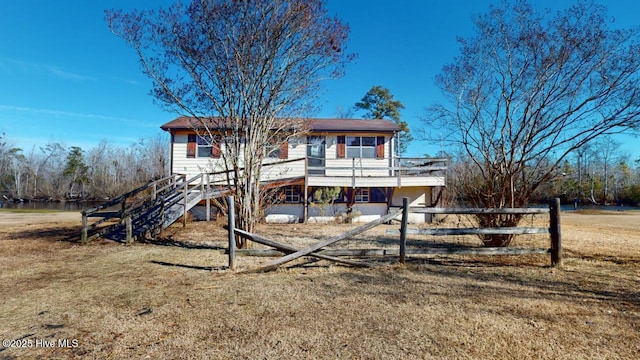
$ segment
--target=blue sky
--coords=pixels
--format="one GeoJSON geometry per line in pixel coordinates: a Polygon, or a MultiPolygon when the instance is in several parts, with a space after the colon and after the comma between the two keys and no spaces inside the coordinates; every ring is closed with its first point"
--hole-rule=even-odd
{"type": "MultiPolygon", "coordinates": [[[[23,0],[19,1],[3,1],[0,8],[0,132],[4,131],[9,141],[27,151],[51,141],[56,141],[88,150],[104,139],[116,144],[125,146],[160,133],[159,126],[175,118],[178,114],[162,111],[148,94],[150,83],[142,74],[135,54],[123,41],[111,33],[104,19],[104,8],[120,8],[126,10],[156,6],[166,1],[23,0]]],[[[433,84],[433,77],[458,53],[457,36],[467,37],[473,33],[471,15],[485,13],[492,1],[452,0],[406,0],[402,1],[360,0],[328,0],[329,10],[351,25],[349,49],[358,54],[358,59],[347,67],[346,75],[340,79],[325,82],[318,101],[320,108],[317,117],[335,117],[338,107],[349,108],[374,85],[386,86],[406,107],[401,116],[415,129],[423,126],[419,119],[425,107],[440,100],[440,94],[433,84]]],[[[629,1],[606,1],[610,16],[615,17],[617,26],[626,27],[639,25],[640,2],[629,1]]],[[[421,156],[427,153],[434,154],[441,149],[437,146],[413,141],[407,156],[421,156]]],[[[622,136],[623,149],[637,158],[640,154],[636,139],[622,136]]],[[[543,7],[567,6],[572,2],[541,0],[534,2],[543,7]]]]}

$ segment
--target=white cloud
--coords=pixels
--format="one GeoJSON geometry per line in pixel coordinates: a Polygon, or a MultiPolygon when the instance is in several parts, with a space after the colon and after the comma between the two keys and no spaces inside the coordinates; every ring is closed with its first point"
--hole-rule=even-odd
{"type": "Polygon", "coordinates": [[[0,60],[0,68],[2,68],[4,72],[9,73],[12,67],[15,68],[19,68],[22,72],[31,73],[43,72],[59,78],[83,81],[95,81],[96,78],[71,72],[63,69],[59,67],[46,64],[33,63],[20,60],[3,57],[0,60]]]}
{"type": "Polygon", "coordinates": [[[12,105],[6,105],[0,104],[0,110],[12,111],[17,112],[27,113],[42,114],[59,117],[73,117],[87,119],[91,119],[113,121],[122,122],[143,127],[158,127],[158,123],[151,123],[133,119],[89,113],[84,113],[38,108],[14,106],[12,105]]]}

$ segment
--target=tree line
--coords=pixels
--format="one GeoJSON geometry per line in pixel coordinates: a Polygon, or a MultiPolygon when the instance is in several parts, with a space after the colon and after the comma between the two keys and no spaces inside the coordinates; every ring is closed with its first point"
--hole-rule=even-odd
{"type": "MultiPolygon", "coordinates": [[[[596,205],[640,206],[640,157],[635,158],[620,149],[621,143],[610,137],[604,137],[591,144],[583,146],[567,156],[558,168],[552,169],[551,164],[555,162],[552,158],[547,161],[547,165],[552,174],[551,179],[544,183],[534,192],[526,205],[537,203],[545,203],[552,198],[559,197],[563,204],[596,205]]],[[[456,154],[443,153],[439,155],[450,159],[449,168],[447,174],[447,188],[445,201],[447,205],[461,205],[473,203],[475,193],[474,189],[484,182],[478,170],[473,168],[472,161],[468,155],[460,153],[456,154]]],[[[527,171],[525,171],[522,176],[527,176],[527,171]]]]}
{"type": "Polygon", "coordinates": [[[67,146],[59,142],[52,141],[42,146],[35,146],[30,149],[24,149],[14,146],[10,138],[4,133],[0,133],[0,193],[3,200],[31,200],[46,201],[81,200],[102,200],[117,196],[146,182],[167,175],[169,171],[170,148],[168,138],[164,133],[150,139],[143,139],[127,147],[115,145],[105,139],[93,148],[85,150],[77,146],[67,146]]]}

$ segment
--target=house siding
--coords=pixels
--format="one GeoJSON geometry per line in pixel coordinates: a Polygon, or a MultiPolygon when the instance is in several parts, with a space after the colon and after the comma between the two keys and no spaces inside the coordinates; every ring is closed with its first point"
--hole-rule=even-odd
{"type": "MultiPolygon", "coordinates": [[[[332,177],[352,177],[354,173],[353,165],[355,165],[355,176],[360,177],[383,176],[391,176],[391,171],[387,168],[391,165],[392,137],[384,136],[385,158],[337,158],[337,136],[326,136],[325,167],[330,168],[325,171],[325,176],[332,177]],[[344,169],[330,169],[332,168],[346,168],[344,169]]],[[[179,174],[185,174],[189,177],[208,172],[216,172],[225,170],[222,158],[205,158],[201,157],[187,158],[187,151],[188,134],[174,134],[173,151],[173,172],[179,174]]],[[[305,165],[304,160],[279,165],[263,167],[262,181],[266,181],[281,178],[299,177],[304,176],[305,165]]],[[[288,159],[303,159],[306,155],[306,138],[296,138],[287,145],[288,159]]],[[[264,159],[264,164],[279,162],[285,159],[264,159]]],[[[354,136],[372,136],[380,134],[371,134],[361,133],[354,136]]],[[[224,146],[220,146],[221,151],[225,151],[224,146]]]]}
{"type": "MultiPolygon", "coordinates": [[[[344,132],[312,133],[308,136],[325,136],[324,172],[306,174],[307,136],[293,137],[280,153],[286,154],[286,158],[264,158],[260,181],[287,180],[304,178],[307,187],[373,188],[393,188],[393,195],[389,202],[392,207],[401,207],[403,197],[409,197],[411,206],[431,205],[432,187],[445,185],[445,176],[436,172],[431,175],[421,170],[410,170],[409,174],[399,176],[393,168],[395,139],[393,135],[382,128],[369,132],[348,130],[344,132]],[[340,139],[349,136],[376,137],[375,158],[346,158],[348,151],[340,139]],[[269,166],[269,164],[285,161],[290,160],[283,164],[269,166]],[[340,144],[344,148],[339,151],[340,144]]],[[[185,174],[189,179],[202,173],[221,172],[225,170],[223,158],[203,157],[194,157],[187,157],[189,134],[195,133],[190,130],[172,130],[172,172],[178,174],[185,174]]],[[[385,202],[352,204],[352,214],[359,215],[353,221],[368,221],[384,215],[389,211],[389,205],[385,202]]],[[[347,203],[337,203],[322,210],[317,204],[310,204],[307,209],[308,219],[330,220],[337,214],[344,214],[347,210],[347,203]]],[[[301,199],[300,203],[275,205],[264,209],[264,215],[277,214],[293,215],[302,220],[305,212],[305,205],[301,199]]],[[[409,221],[415,223],[430,221],[427,215],[411,214],[409,221]]],[[[210,181],[226,181],[225,174],[219,174],[210,181]]],[[[223,154],[226,149],[222,144],[219,149],[223,154]]]]}

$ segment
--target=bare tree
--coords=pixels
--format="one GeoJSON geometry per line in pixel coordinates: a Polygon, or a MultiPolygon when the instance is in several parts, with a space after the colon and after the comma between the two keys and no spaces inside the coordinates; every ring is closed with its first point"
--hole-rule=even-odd
{"type": "MultiPolygon", "coordinates": [[[[307,110],[316,92],[320,80],[341,75],[345,63],[353,57],[344,51],[349,28],[336,18],[328,16],[324,0],[276,0],[270,1],[194,0],[187,5],[177,4],[160,11],[138,11],[127,14],[111,10],[105,13],[111,30],[137,51],[144,73],[153,80],[152,94],[159,103],[194,118],[193,129],[204,129],[205,138],[222,151],[223,164],[229,175],[227,181],[236,197],[239,227],[252,232],[260,211],[262,190],[259,185],[261,178],[261,166],[266,147],[272,138],[282,142],[300,130],[300,123],[295,121],[279,121],[284,118],[293,118],[307,110]],[[224,134],[214,132],[214,128],[225,128],[224,134]]],[[[244,246],[244,241],[239,241],[239,246],[244,246]]]]}
{"type": "Polygon", "coordinates": [[[611,175],[611,170],[614,166],[614,164],[622,162],[620,151],[621,143],[609,136],[605,136],[596,140],[596,148],[600,157],[602,164],[601,163],[602,168],[603,196],[603,203],[606,205],[611,198],[610,189],[609,185],[615,181],[611,175]]]}
{"type": "Polygon", "coordinates": [[[26,157],[23,153],[23,150],[19,148],[10,148],[8,154],[10,161],[10,171],[13,179],[12,194],[13,198],[21,199],[24,197],[26,190],[26,186],[25,182],[23,178],[28,171],[28,167],[26,165],[26,157]]]}
{"type": "Polygon", "coordinates": [[[158,134],[157,136],[146,139],[140,139],[139,143],[135,145],[138,153],[139,168],[143,173],[144,179],[158,179],[168,175],[170,158],[170,140],[166,133],[163,132],[158,134]]]}
{"type": "Polygon", "coordinates": [[[42,185],[40,181],[45,177],[44,182],[46,185],[46,179],[47,173],[50,173],[49,165],[55,158],[64,156],[65,151],[62,145],[59,143],[53,141],[46,144],[42,147],[39,147],[37,152],[35,146],[26,158],[26,162],[30,169],[31,175],[31,179],[29,183],[31,187],[31,198],[37,198],[41,196],[47,196],[39,185],[42,185]]]}
{"type": "MultiPolygon", "coordinates": [[[[602,135],[637,129],[640,124],[640,47],[638,43],[638,29],[626,30],[611,29],[605,7],[588,2],[580,2],[552,16],[538,12],[526,1],[504,2],[497,6],[492,6],[487,14],[475,17],[477,36],[459,40],[461,54],[437,76],[436,82],[451,104],[432,106],[428,112],[429,128],[438,133],[431,140],[440,141],[440,131],[448,131],[443,140],[461,148],[470,161],[470,177],[462,197],[480,207],[517,207],[526,205],[538,188],[562,174],[558,169],[568,154],[602,135]]],[[[515,226],[522,216],[481,216],[478,220],[482,226],[515,226]]],[[[487,236],[482,239],[487,246],[508,246],[513,236],[487,236]]]]}
{"type": "Polygon", "coordinates": [[[0,193],[8,192],[9,188],[10,180],[10,167],[11,161],[10,156],[10,150],[13,145],[7,141],[6,135],[4,132],[0,132],[0,193]]]}

